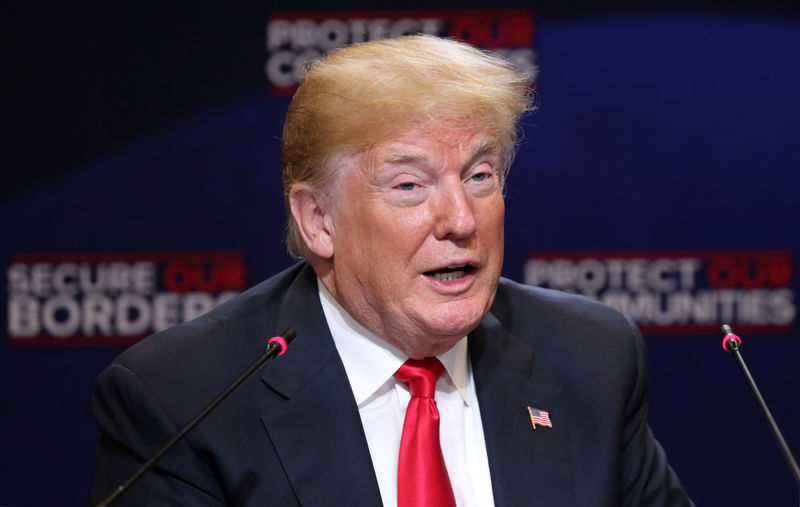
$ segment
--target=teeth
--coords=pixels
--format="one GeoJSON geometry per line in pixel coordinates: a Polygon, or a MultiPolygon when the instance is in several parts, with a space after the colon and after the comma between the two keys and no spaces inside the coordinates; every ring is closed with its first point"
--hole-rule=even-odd
{"type": "Polygon", "coordinates": [[[436,273],[432,276],[438,280],[447,282],[457,280],[465,275],[465,270],[460,270],[456,271],[442,273],[436,273]]]}

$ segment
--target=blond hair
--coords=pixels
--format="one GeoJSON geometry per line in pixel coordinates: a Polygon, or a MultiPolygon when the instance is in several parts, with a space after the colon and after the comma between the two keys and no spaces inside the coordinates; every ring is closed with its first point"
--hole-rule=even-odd
{"type": "Polygon", "coordinates": [[[452,121],[485,127],[496,141],[503,161],[503,174],[511,164],[517,139],[516,123],[521,114],[531,107],[531,84],[529,79],[504,58],[457,41],[426,35],[415,35],[356,44],[335,51],[310,65],[289,107],[284,125],[282,150],[284,195],[288,221],[287,244],[290,255],[303,256],[307,251],[290,210],[289,194],[293,185],[303,181],[318,189],[326,189],[333,179],[336,160],[346,154],[357,152],[397,135],[416,124],[452,121]]]}

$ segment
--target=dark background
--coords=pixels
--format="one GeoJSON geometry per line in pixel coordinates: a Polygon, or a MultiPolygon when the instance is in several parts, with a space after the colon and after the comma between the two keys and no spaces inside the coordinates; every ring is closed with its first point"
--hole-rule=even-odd
{"type": "MultiPolygon", "coordinates": [[[[525,140],[509,181],[505,275],[520,281],[525,257],[535,251],[787,250],[798,253],[798,177],[800,19],[794,2],[672,3],[519,2],[498,4],[442,3],[382,7],[407,9],[524,8],[537,11],[535,44],[541,71],[537,90],[540,110],[526,122],[525,140]]],[[[278,137],[287,99],[269,96],[263,72],[265,20],[273,5],[256,1],[227,7],[185,2],[85,5],[9,2],[2,9],[4,160],[0,193],[0,260],[17,253],[233,250],[246,252],[251,285],[292,262],[284,252],[278,137]]],[[[651,368],[651,426],[665,447],[673,465],[698,505],[797,505],[798,491],[734,363],[720,349],[716,336],[661,336],[648,338],[651,368]]],[[[91,482],[96,429],[88,407],[94,378],[122,347],[12,348],[5,339],[0,349],[0,505],[86,505],[91,482]]],[[[798,335],[746,337],[745,353],[791,446],[800,446],[800,410],[796,409],[798,335]]],[[[294,9],[376,10],[379,6],[363,3],[296,5],[294,9]]]]}

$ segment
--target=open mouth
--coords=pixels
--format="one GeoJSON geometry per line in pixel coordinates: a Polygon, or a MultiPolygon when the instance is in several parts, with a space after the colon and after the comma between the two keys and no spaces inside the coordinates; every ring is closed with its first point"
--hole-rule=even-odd
{"type": "Polygon", "coordinates": [[[458,266],[454,266],[426,272],[423,275],[428,276],[440,281],[447,282],[454,281],[462,278],[476,269],[474,266],[468,265],[462,265],[458,266]]]}

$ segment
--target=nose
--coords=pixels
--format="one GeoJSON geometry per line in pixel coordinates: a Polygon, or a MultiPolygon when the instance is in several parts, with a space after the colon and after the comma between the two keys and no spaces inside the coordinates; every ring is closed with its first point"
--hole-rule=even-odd
{"type": "Polygon", "coordinates": [[[472,197],[468,194],[460,179],[456,181],[446,185],[441,189],[437,201],[436,224],[434,228],[434,236],[440,240],[448,239],[459,240],[471,237],[476,232],[476,224],[472,197]]]}

